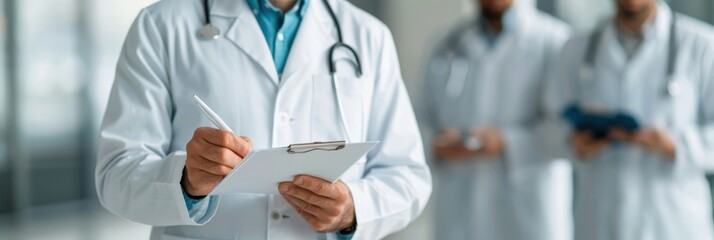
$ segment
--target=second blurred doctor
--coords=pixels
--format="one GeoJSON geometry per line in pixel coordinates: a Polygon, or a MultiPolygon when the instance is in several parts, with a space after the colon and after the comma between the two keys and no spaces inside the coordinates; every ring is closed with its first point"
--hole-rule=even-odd
{"type": "Polygon", "coordinates": [[[479,0],[481,15],[458,25],[438,45],[430,60],[426,75],[424,116],[429,128],[438,133],[434,141],[434,149],[439,162],[440,181],[436,187],[437,235],[439,239],[569,239],[572,235],[570,214],[571,170],[567,162],[546,160],[533,147],[534,129],[541,122],[540,93],[549,65],[553,64],[569,34],[569,29],[565,24],[536,10],[530,3],[510,0],[479,0]]]}
{"type": "Polygon", "coordinates": [[[570,136],[572,149],[581,161],[576,161],[575,240],[622,240],[631,239],[676,240],[714,239],[709,186],[705,177],[705,172],[714,170],[714,106],[714,32],[711,26],[674,12],[663,0],[616,0],[617,13],[590,34],[575,37],[564,46],[559,83],[553,85],[551,96],[560,96],[562,101],[551,115],[558,115],[566,104],[595,105],[602,110],[624,112],[638,120],[640,127],[627,133],[622,129],[608,128],[610,133],[600,137],[584,131],[573,132],[570,136]]]}

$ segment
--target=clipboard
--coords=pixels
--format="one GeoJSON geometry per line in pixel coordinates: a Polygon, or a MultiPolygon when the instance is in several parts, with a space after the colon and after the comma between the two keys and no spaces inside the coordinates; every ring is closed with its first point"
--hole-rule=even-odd
{"type": "Polygon", "coordinates": [[[286,147],[257,150],[253,151],[238,165],[213,189],[209,195],[240,194],[244,193],[267,194],[278,194],[278,184],[287,181],[292,181],[295,176],[303,174],[317,177],[334,183],[353,165],[367,154],[378,142],[347,143],[343,141],[336,141],[332,142],[321,142],[297,144],[293,144],[286,147]]]}

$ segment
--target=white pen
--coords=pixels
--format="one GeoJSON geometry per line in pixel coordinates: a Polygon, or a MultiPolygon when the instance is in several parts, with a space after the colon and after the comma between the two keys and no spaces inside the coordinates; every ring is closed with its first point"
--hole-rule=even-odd
{"type": "Polygon", "coordinates": [[[226,130],[232,133],[234,133],[230,127],[214,112],[211,108],[196,95],[194,95],[194,99],[197,104],[199,108],[211,121],[215,126],[221,129],[226,130]]]}

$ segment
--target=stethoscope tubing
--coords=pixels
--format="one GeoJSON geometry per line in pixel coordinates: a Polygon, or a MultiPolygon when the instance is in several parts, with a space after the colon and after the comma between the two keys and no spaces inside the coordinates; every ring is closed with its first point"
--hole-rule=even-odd
{"type": "MultiPolygon", "coordinates": [[[[582,93],[584,87],[582,85],[587,81],[595,78],[594,73],[595,61],[600,45],[599,43],[608,24],[602,24],[589,38],[588,43],[583,61],[578,73],[580,93],[582,93]]],[[[667,97],[674,97],[677,93],[678,85],[676,81],[674,80],[676,68],[676,64],[678,52],[678,47],[676,37],[676,11],[671,10],[672,19],[670,25],[668,48],[667,70],[666,74],[667,80],[664,91],[663,91],[667,97]]]]}
{"type": "MultiPolygon", "coordinates": [[[[363,71],[361,61],[358,53],[355,49],[344,42],[343,37],[342,29],[334,11],[331,6],[328,0],[323,0],[324,3],[335,26],[337,33],[337,42],[330,47],[328,54],[328,67],[330,72],[336,99],[341,120],[343,133],[350,142],[352,141],[348,131],[347,122],[344,112],[345,110],[342,103],[342,100],[338,92],[340,87],[337,75],[337,71],[335,57],[336,50],[339,48],[343,48],[347,49],[354,59],[354,64],[357,78],[362,77],[363,71]]],[[[220,30],[211,24],[210,13],[210,8],[208,0],[203,0],[204,26],[199,31],[200,35],[209,40],[218,38],[220,34],[220,30]]],[[[364,115],[364,105],[361,113],[364,115]]]]}

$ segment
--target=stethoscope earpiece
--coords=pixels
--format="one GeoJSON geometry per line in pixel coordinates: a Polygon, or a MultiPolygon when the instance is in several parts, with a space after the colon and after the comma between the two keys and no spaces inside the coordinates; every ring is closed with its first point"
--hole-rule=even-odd
{"type": "Polygon", "coordinates": [[[211,24],[209,23],[210,24],[205,24],[199,31],[200,34],[204,39],[211,40],[217,39],[220,35],[220,30],[211,24]]]}

